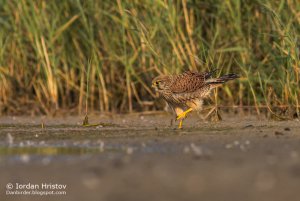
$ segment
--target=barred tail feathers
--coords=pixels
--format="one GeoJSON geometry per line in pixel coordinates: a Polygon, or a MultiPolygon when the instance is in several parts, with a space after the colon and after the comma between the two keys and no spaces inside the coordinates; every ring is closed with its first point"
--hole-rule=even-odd
{"type": "Polygon", "coordinates": [[[238,78],[240,77],[236,74],[232,73],[233,74],[228,74],[220,77],[218,78],[212,78],[205,81],[206,83],[211,85],[214,88],[219,86],[227,82],[228,81],[233,80],[238,78]]]}

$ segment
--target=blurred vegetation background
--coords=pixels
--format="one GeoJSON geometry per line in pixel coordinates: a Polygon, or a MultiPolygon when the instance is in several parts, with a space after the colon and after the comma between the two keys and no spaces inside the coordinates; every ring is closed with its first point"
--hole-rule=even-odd
{"type": "Polygon", "coordinates": [[[187,70],[207,71],[218,68],[217,75],[234,72],[242,75],[241,79],[230,83],[218,91],[218,95],[212,98],[212,103],[225,106],[253,107],[259,113],[261,108],[266,108],[273,113],[277,107],[299,114],[300,87],[299,80],[299,65],[300,1],[296,0],[172,0],[132,0],[128,1],[112,0],[0,0],[0,114],[26,113],[41,114],[53,114],[56,110],[73,112],[79,114],[88,109],[90,111],[127,112],[160,109],[164,108],[154,101],[155,94],[150,87],[151,79],[159,74],[178,73],[187,70]]]}

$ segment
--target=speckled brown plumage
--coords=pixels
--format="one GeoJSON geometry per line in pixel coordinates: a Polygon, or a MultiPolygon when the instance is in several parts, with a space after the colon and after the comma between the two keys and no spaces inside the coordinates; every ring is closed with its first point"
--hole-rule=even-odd
{"type": "Polygon", "coordinates": [[[200,110],[202,105],[203,99],[209,95],[211,90],[230,80],[238,78],[237,74],[230,74],[217,78],[211,78],[213,72],[208,72],[202,73],[187,71],[183,73],[178,75],[165,75],[159,76],[153,79],[152,83],[152,87],[156,90],[175,112],[177,116],[177,119],[183,119],[186,115],[184,111],[189,110],[187,113],[193,110],[200,110]],[[180,117],[181,113],[184,116],[180,117]]]}

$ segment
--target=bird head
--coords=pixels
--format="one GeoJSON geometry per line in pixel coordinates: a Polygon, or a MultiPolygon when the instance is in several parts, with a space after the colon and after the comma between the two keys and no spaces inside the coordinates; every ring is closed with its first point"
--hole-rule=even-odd
{"type": "Polygon", "coordinates": [[[160,91],[164,90],[168,88],[168,84],[170,80],[169,76],[163,75],[156,77],[152,80],[152,86],[155,90],[156,91],[160,91]]]}

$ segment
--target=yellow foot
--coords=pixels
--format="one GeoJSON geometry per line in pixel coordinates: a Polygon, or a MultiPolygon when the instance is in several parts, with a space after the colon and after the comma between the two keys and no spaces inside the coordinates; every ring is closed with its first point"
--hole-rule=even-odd
{"type": "Polygon", "coordinates": [[[176,117],[176,120],[182,119],[186,118],[187,114],[192,111],[192,108],[189,108],[189,109],[180,114],[176,117]]]}

